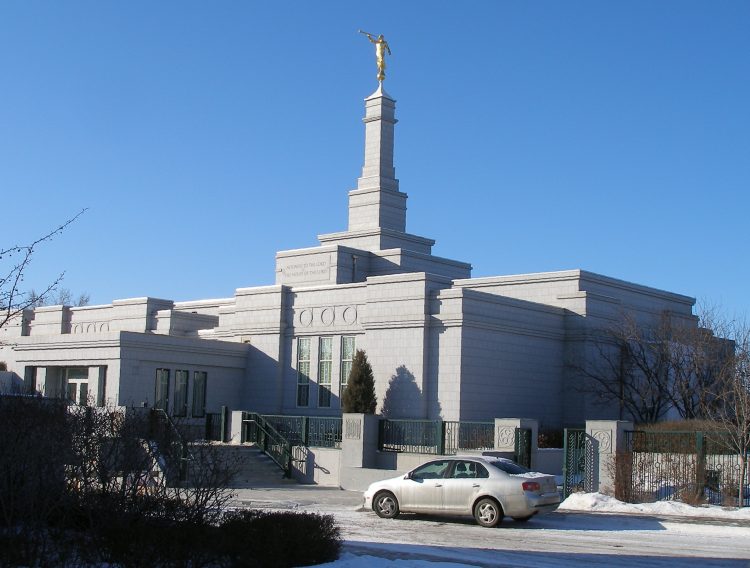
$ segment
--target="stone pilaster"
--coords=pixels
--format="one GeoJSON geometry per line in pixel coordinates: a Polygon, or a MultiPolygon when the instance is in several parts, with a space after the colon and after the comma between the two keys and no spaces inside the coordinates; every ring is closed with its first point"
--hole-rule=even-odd
{"type": "Polygon", "coordinates": [[[88,379],[90,404],[99,407],[105,406],[106,402],[106,378],[107,366],[90,366],[88,369],[88,379]]]}
{"type": "Polygon", "coordinates": [[[534,419],[512,418],[495,418],[495,451],[505,453],[515,453],[515,433],[517,428],[527,429],[531,429],[531,469],[535,468],[537,463],[538,445],[538,421],[534,419]]]}
{"type": "Polygon", "coordinates": [[[626,450],[625,431],[633,431],[633,423],[629,421],[615,421],[595,420],[586,422],[586,430],[587,444],[591,444],[591,450],[588,454],[586,459],[592,459],[591,470],[592,479],[591,490],[604,493],[615,494],[615,459],[617,454],[626,450]]]}
{"type": "Polygon", "coordinates": [[[343,427],[341,465],[347,467],[372,468],[376,466],[376,456],[378,444],[378,433],[379,417],[374,415],[351,413],[344,413],[342,417],[343,427]]]}
{"type": "Polygon", "coordinates": [[[232,411],[230,421],[230,438],[229,443],[234,444],[239,444],[241,441],[243,411],[232,411]]]}
{"type": "Polygon", "coordinates": [[[43,396],[51,398],[59,398],[64,396],[60,368],[56,367],[37,367],[37,389],[41,392],[43,396]]]}

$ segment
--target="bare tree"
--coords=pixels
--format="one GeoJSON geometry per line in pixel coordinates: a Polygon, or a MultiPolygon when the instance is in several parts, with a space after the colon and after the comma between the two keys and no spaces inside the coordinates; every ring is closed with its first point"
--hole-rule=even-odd
{"type": "Polygon", "coordinates": [[[0,268],[0,329],[12,319],[21,314],[24,310],[33,306],[35,302],[44,301],[54,293],[64,276],[63,271],[53,281],[32,297],[31,291],[26,291],[24,287],[24,276],[38,247],[42,244],[50,241],[55,237],[59,235],[83,214],[87,209],[83,209],[56,228],[29,244],[23,245],[16,245],[6,248],[0,248],[0,261],[4,261],[0,268]]]}
{"type": "Polygon", "coordinates": [[[714,311],[706,311],[696,320],[664,312],[650,325],[638,322],[631,314],[625,314],[609,328],[595,332],[591,350],[582,360],[574,361],[571,366],[583,379],[580,390],[593,395],[602,402],[618,404],[620,418],[630,417],[640,423],[651,423],[659,421],[672,409],[684,419],[697,419],[703,417],[713,398],[712,388],[731,349],[731,343],[717,336],[717,319],[714,311]]]}
{"type": "Polygon", "coordinates": [[[80,307],[88,305],[90,301],[90,295],[85,292],[80,294],[75,298],[69,288],[62,288],[58,289],[43,299],[32,287],[29,293],[31,302],[29,307],[37,307],[59,305],[80,307]]]}
{"type": "Polygon", "coordinates": [[[704,412],[715,424],[721,435],[718,442],[729,447],[737,456],[740,467],[740,474],[738,480],[738,503],[742,507],[748,489],[746,481],[747,477],[748,457],[750,450],[750,325],[746,322],[734,323],[732,335],[733,349],[731,356],[726,357],[717,382],[706,397],[711,403],[706,405],[704,412]]]}
{"type": "Polygon", "coordinates": [[[632,417],[636,422],[649,423],[656,422],[666,414],[670,407],[668,383],[670,359],[667,347],[662,339],[664,318],[655,327],[645,327],[627,313],[619,321],[607,328],[595,332],[590,351],[578,360],[571,362],[570,367],[581,376],[582,380],[578,388],[582,392],[593,396],[600,402],[618,404],[619,418],[632,417]]]}
{"type": "Polygon", "coordinates": [[[669,397],[673,407],[683,419],[690,420],[706,418],[707,412],[715,402],[715,388],[726,364],[731,358],[733,350],[733,341],[724,338],[732,334],[716,309],[703,307],[700,311],[698,325],[671,325],[668,333],[664,339],[669,342],[669,348],[671,363],[669,387],[669,397]]]}

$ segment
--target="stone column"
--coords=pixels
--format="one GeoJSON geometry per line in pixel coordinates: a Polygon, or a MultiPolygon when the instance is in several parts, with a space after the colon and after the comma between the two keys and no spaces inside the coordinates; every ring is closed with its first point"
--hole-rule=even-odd
{"type": "Polygon", "coordinates": [[[376,464],[378,437],[379,417],[375,415],[352,413],[345,413],[342,415],[343,427],[342,448],[341,465],[347,467],[375,468],[376,464]]]}
{"type": "Polygon", "coordinates": [[[24,366],[24,376],[23,385],[24,391],[30,394],[35,394],[39,388],[37,384],[37,367],[33,366],[24,366]]]}
{"type": "Polygon", "coordinates": [[[495,451],[505,453],[515,454],[515,434],[516,428],[531,429],[531,467],[532,471],[536,467],[538,450],[538,421],[534,419],[512,418],[495,418],[495,451]]]}
{"type": "Polygon", "coordinates": [[[230,421],[230,437],[229,444],[241,444],[242,421],[243,411],[232,411],[230,421]]]}
{"type": "Polygon", "coordinates": [[[617,454],[626,450],[625,432],[633,430],[634,424],[629,421],[592,420],[586,422],[586,428],[587,446],[591,445],[591,451],[587,450],[587,458],[592,460],[591,468],[592,480],[591,491],[615,495],[615,458],[617,454]]]}

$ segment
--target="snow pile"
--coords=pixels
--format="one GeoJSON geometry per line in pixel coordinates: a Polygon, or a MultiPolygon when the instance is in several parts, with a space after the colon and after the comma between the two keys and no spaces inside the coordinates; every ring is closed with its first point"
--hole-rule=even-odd
{"type": "Polygon", "coordinates": [[[573,493],[560,504],[559,511],[597,512],[629,514],[664,515],[670,515],[688,517],[706,517],[728,519],[750,520],[750,508],[726,508],[719,506],[692,506],[678,501],[660,501],[653,503],[629,504],[599,493],[573,493]]]}

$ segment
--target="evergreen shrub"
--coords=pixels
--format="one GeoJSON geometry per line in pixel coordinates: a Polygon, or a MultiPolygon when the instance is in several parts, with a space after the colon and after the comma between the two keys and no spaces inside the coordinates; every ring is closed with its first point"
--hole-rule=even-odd
{"type": "Polygon", "coordinates": [[[363,350],[357,350],[353,361],[352,366],[344,393],[342,397],[342,408],[344,413],[355,413],[374,414],[377,404],[377,398],[375,392],[374,378],[372,369],[363,350]]]}

